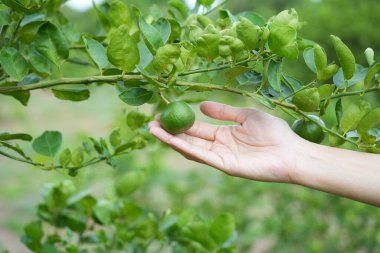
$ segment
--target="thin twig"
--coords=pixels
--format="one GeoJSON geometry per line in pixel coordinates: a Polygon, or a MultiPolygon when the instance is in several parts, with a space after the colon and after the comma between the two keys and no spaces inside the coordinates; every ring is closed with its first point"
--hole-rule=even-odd
{"type": "Polygon", "coordinates": [[[300,89],[285,97],[280,100],[283,101],[284,101],[289,98],[292,97],[298,93],[312,86],[316,83],[316,80],[314,80],[308,84],[304,86],[300,89]]]}
{"type": "Polygon", "coordinates": [[[211,9],[207,11],[204,15],[208,15],[210,14],[221,7],[222,6],[226,4],[229,0],[225,0],[223,1],[211,9]]]}
{"type": "Polygon", "coordinates": [[[324,99],[321,101],[324,101],[328,99],[335,99],[348,96],[352,96],[364,94],[377,91],[380,91],[380,87],[374,87],[369,89],[356,91],[351,92],[347,92],[336,94],[330,97],[324,99]]]}

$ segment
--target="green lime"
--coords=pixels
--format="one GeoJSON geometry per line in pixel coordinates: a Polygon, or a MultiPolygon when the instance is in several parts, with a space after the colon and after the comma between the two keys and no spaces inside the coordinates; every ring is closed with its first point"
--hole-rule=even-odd
{"type": "MultiPolygon", "coordinates": [[[[334,135],[330,134],[328,136],[330,146],[335,147],[339,146],[345,143],[345,140],[342,139],[334,135]]],[[[335,132],[337,132],[341,134],[342,136],[342,134],[339,130],[338,126],[334,126],[331,130],[335,132]]]]}
{"type": "Polygon", "coordinates": [[[195,119],[195,115],[191,107],[186,103],[181,101],[177,101],[169,104],[165,107],[160,116],[160,122],[162,127],[168,132],[172,134],[179,134],[184,132],[190,128],[194,123],[195,119]]]}
{"type": "Polygon", "coordinates": [[[294,104],[300,109],[303,111],[308,112],[312,112],[317,111],[319,110],[320,100],[320,96],[319,92],[317,88],[310,88],[301,91],[295,94],[292,100],[293,104],[294,104]]]}
{"type": "MultiPolygon", "coordinates": [[[[293,123],[292,127],[293,131],[301,137],[309,141],[316,143],[320,143],[324,140],[325,134],[320,126],[313,122],[309,120],[305,119],[300,119],[302,120],[297,120],[293,123]]],[[[318,121],[324,126],[325,126],[323,120],[318,117],[314,115],[310,115],[308,116],[318,121]]]]}

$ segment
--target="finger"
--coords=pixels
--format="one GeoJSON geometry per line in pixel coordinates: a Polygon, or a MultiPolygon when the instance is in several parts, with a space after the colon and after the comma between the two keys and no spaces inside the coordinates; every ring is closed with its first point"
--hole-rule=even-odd
{"type": "Polygon", "coordinates": [[[190,157],[194,160],[204,163],[208,164],[215,167],[220,167],[221,163],[220,159],[217,155],[206,148],[202,145],[198,146],[190,143],[186,140],[177,136],[174,136],[168,133],[153,123],[152,122],[150,129],[151,134],[158,138],[162,142],[166,143],[185,156],[190,157]]]}
{"type": "Polygon", "coordinates": [[[219,128],[219,126],[206,123],[198,121],[196,121],[192,127],[185,132],[186,134],[203,139],[211,141],[214,141],[215,139],[216,134],[219,128]]]}
{"type": "Polygon", "coordinates": [[[243,123],[252,111],[251,109],[233,107],[225,104],[214,102],[210,102],[209,101],[201,103],[200,108],[203,113],[208,116],[212,118],[213,118],[226,121],[231,121],[239,123],[243,123]]]}
{"type": "MultiPolygon", "coordinates": [[[[197,146],[204,149],[210,150],[211,146],[212,146],[212,142],[204,139],[189,135],[185,133],[181,134],[174,136],[181,139],[189,143],[189,144],[197,146]]],[[[153,121],[149,123],[149,127],[150,129],[155,128],[162,128],[159,122],[157,121],[153,121]]]]}
{"type": "MultiPolygon", "coordinates": [[[[197,121],[196,121],[192,127],[186,131],[185,132],[186,134],[203,139],[211,141],[215,141],[215,136],[219,126],[214,125],[197,121]]],[[[161,127],[158,116],[155,120],[150,123],[149,122],[149,127],[154,126],[161,127]]]]}

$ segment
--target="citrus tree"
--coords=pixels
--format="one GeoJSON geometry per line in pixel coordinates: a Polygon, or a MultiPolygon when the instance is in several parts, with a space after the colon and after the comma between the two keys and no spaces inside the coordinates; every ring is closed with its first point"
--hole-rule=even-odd
{"type": "MultiPolygon", "coordinates": [[[[299,30],[303,24],[299,21],[296,9],[286,10],[266,20],[258,13],[250,11],[235,14],[210,0],[199,0],[191,11],[182,0],[170,0],[164,10],[155,5],[147,13],[120,0],[111,0],[94,7],[102,29],[98,34],[81,34],[60,10],[64,0],[0,0],[0,94],[13,97],[26,106],[34,90],[46,89],[58,99],[79,102],[89,99],[92,90],[103,84],[118,91],[118,99],[135,108],[126,114],[126,125],[117,126],[109,135],[99,139],[88,136],[79,147],[62,147],[63,133],[41,129],[42,135],[33,137],[27,133],[4,132],[0,134],[0,155],[45,170],[59,171],[75,177],[81,169],[103,162],[114,168],[118,157],[143,149],[153,140],[147,129],[147,123],[162,110],[162,126],[174,135],[187,129],[194,123],[194,115],[187,103],[197,103],[196,99],[188,99],[188,95],[216,91],[241,95],[272,110],[282,111],[294,118],[293,130],[308,141],[320,143],[327,137],[329,146],[340,146],[348,143],[350,148],[367,152],[380,153],[380,110],[368,98],[380,92],[380,58],[376,59],[371,48],[364,50],[367,62],[363,65],[357,63],[351,49],[338,37],[331,34],[331,42],[334,47],[338,62],[331,62],[324,49],[318,43],[299,36],[299,30]],[[79,78],[61,75],[66,62],[95,67],[96,74],[79,78]],[[285,71],[296,61],[303,61],[314,75],[313,80],[301,81],[285,71]],[[335,124],[325,125],[323,118],[331,106],[335,112],[335,124]],[[137,108],[150,103],[153,112],[148,115],[137,108]],[[19,142],[30,142],[34,153],[28,153],[19,142]],[[120,131],[128,126],[133,132],[126,138],[120,131]],[[87,58],[76,57],[78,51],[87,53],[87,58]],[[35,158],[36,155],[46,157],[43,162],[35,158]],[[344,99],[357,98],[351,103],[345,103],[344,99]],[[219,76],[218,82],[209,82],[219,76]]],[[[233,216],[225,212],[209,221],[190,211],[175,214],[169,211],[161,215],[146,209],[128,198],[147,178],[146,172],[128,171],[115,181],[115,198],[111,200],[98,200],[89,194],[78,193],[69,182],[51,186],[45,191],[44,202],[38,206],[38,220],[27,225],[22,240],[33,252],[110,252],[124,250],[135,252],[146,252],[171,250],[175,252],[236,252],[235,242],[237,233],[233,216]]]]}

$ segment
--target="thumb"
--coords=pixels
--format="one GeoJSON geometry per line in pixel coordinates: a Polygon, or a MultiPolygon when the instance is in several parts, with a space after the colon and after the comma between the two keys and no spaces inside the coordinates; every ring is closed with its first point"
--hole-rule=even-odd
{"type": "Polygon", "coordinates": [[[200,106],[200,110],[206,115],[212,118],[225,121],[230,121],[239,123],[243,123],[252,111],[249,109],[233,107],[225,104],[215,102],[205,101],[207,102],[202,102],[200,106]]]}

